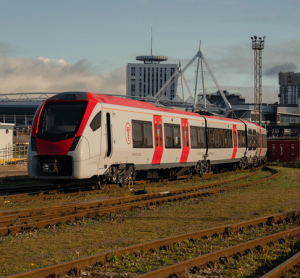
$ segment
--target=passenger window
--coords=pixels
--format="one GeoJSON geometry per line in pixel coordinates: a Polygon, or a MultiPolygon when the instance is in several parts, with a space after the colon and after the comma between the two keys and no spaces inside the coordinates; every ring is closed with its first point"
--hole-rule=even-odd
{"type": "Polygon", "coordinates": [[[181,148],[180,130],[179,124],[178,126],[173,126],[174,136],[174,147],[177,148],[181,148]]]}
{"type": "Polygon", "coordinates": [[[190,128],[191,136],[191,147],[193,148],[197,148],[198,146],[197,133],[197,129],[193,127],[190,128]]]}
{"type": "Polygon", "coordinates": [[[219,147],[219,133],[217,129],[214,130],[214,136],[215,134],[214,138],[215,136],[215,147],[219,147]]]}
{"type": "Polygon", "coordinates": [[[159,132],[160,144],[161,148],[162,146],[162,135],[163,137],[162,131],[162,127],[163,126],[159,125],[159,132]]]}
{"type": "Polygon", "coordinates": [[[186,144],[188,148],[189,146],[189,132],[188,127],[185,127],[185,131],[186,131],[185,135],[186,139],[186,144]]]}
{"type": "Polygon", "coordinates": [[[152,124],[151,122],[139,121],[132,120],[132,132],[133,144],[133,148],[153,148],[153,141],[152,124]]]}
{"type": "Polygon", "coordinates": [[[224,139],[223,134],[224,136],[223,130],[219,130],[219,147],[223,148],[224,146],[224,139]]]}
{"type": "Polygon", "coordinates": [[[228,146],[228,130],[224,130],[224,147],[227,148],[228,146]]]}
{"type": "Polygon", "coordinates": [[[139,145],[139,148],[142,144],[142,128],[141,123],[133,122],[133,145],[134,147],[138,147],[139,145]]]}
{"type": "Polygon", "coordinates": [[[144,146],[147,147],[151,147],[152,149],[153,145],[152,130],[152,124],[150,123],[144,123],[144,146]]]}
{"type": "Polygon", "coordinates": [[[168,148],[168,147],[171,148],[172,146],[172,127],[170,125],[166,125],[165,123],[164,127],[165,137],[165,147],[168,148]]]}
{"type": "Polygon", "coordinates": [[[182,127],[182,134],[183,142],[183,146],[184,148],[186,144],[185,143],[186,139],[185,141],[185,136],[184,127],[182,127]]]}
{"type": "Polygon", "coordinates": [[[211,129],[209,131],[209,137],[210,147],[213,148],[214,146],[214,131],[215,130],[211,129]]]}
{"type": "Polygon", "coordinates": [[[94,131],[95,131],[99,128],[101,127],[101,111],[97,113],[93,119],[90,124],[90,128],[94,131]]]}

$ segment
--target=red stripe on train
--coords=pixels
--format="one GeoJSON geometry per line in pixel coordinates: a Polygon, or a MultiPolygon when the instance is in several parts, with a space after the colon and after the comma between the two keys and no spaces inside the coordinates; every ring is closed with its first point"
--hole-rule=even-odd
{"type": "Polygon", "coordinates": [[[237,129],[236,125],[233,125],[233,144],[234,148],[233,146],[233,151],[231,159],[235,159],[237,151],[237,129]]]}
{"type": "Polygon", "coordinates": [[[154,127],[155,143],[154,141],[155,146],[154,155],[153,154],[152,164],[160,164],[163,152],[163,135],[162,122],[162,118],[163,117],[154,115],[153,118],[154,127]]]}
{"type": "Polygon", "coordinates": [[[186,119],[181,119],[181,123],[182,141],[182,152],[180,160],[180,163],[186,163],[188,158],[190,149],[189,136],[189,131],[188,120],[186,119]]]}

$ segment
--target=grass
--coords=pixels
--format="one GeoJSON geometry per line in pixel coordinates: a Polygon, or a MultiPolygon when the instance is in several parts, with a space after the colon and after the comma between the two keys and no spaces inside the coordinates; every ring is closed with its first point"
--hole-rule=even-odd
{"type": "Polygon", "coordinates": [[[299,189],[300,185],[299,176],[300,172],[298,169],[278,168],[283,171],[282,175],[268,181],[240,189],[226,192],[214,196],[185,200],[128,212],[115,214],[96,219],[87,219],[66,225],[22,235],[8,236],[0,239],[0,276],[16,273],[106,251],[148,241],[179,234],[239,222],[245,220],[298,208],[300,203],[299,189]]]}

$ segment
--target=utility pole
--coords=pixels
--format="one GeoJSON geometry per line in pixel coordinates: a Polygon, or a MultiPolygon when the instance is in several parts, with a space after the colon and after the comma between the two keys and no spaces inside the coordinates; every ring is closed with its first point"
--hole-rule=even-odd
{"type": "Polygon", "coordinates": [[[262,38],[261,37],[257,38],[257,36],[253,36],[255,37],[251,37],[252,43],[252,48],[254,51],[254,122],[257,124],[261,125],[262,117],[262,79],[262,51],[264,48],[264,41],[266,37],[265,35],[262,40],[262,38]]]}

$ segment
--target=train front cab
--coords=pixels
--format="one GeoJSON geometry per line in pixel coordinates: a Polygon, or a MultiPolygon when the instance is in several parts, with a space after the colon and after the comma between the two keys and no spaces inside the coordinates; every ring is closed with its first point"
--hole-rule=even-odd
{"type": "Polygon", "coordinates": [[[53,180],[57,182],[66,182],[79,179],[89,179],[97,174],[99,158],[101,153],[101,149],[102,119],[101,115],[102,105],[90,102],[85,99],[75,101],[69,100],[64,101],[55,99],[46,101],[39,111],[37,111],[34,121],[28,152],[28,175],[32,178],[53,180]]]}

